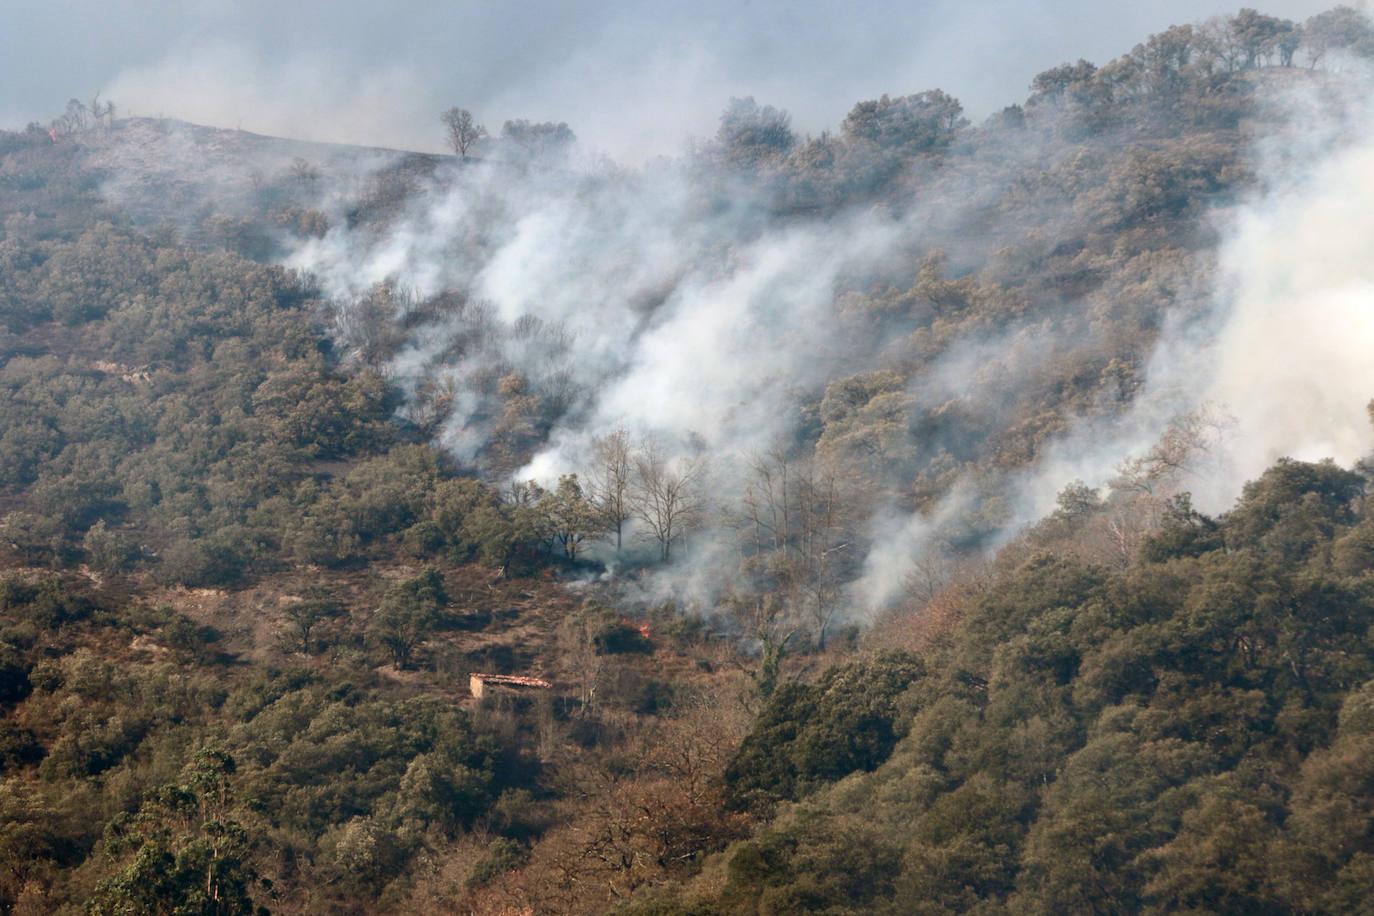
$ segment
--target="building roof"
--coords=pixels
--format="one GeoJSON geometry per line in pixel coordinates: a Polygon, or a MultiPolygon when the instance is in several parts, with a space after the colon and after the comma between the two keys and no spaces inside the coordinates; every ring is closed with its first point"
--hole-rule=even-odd
{"type": "Polygon", "coordinates": [[[537,678],[525,676],[489,674],[472,673],[470,678],[489,685],[520,687],[543,688],[548,689],[554,687],[551,683],[537,678]]]}

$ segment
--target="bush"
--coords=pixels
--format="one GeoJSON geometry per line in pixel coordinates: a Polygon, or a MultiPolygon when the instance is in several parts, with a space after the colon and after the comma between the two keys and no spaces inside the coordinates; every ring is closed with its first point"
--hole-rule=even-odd
{"type": "Polygon", "coordinates": [[[780,685],[772,695],[752,731],[725,772],[730,808],[764,807],[780,799],[797,799],[824,784],[861,770],[870,771],[886,760],[903,732],[895,700],[923,671],[921,660],[903,651],[882,654],[869,663],[853,663],[828,670],[814,686],[792,683],[780,685]]]}
{"type": "Polygon", "coordinates": [[[635,627],[623,621],[606,624],[593,635],[593,643],[598,654],[626,654],[633,653],[652,654],[654,650],[652,642],[635,627]]]}
{"type": "Polygon", "coordinates": [[[526,857],[526,850],[516,841],[503,837],[499,837],[490,844],[487,855],[477,862],[465,882],[467,887],[475,887],[485,883],[498,875],[513,870],[521,865],[526,857]]]}

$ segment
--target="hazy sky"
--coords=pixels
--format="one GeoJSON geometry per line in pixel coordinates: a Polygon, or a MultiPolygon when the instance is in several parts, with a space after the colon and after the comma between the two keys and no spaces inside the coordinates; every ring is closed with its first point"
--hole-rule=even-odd
{"type": "MultiPolygon", "coordinates": [[[[5,0],[0,3],[0,124],[11,128],[59,114],[67,99],[100,91],[126,114],[173,116],[208,124],[302,137],[424,149],[441,149],[440,109],[455,104],[469,108],[491,129],[512,118],[567,121],[582,140],[623,160],[679,151],[687,139],[708,137],[730,96],[746,96],[787,109],[803,133],[835,128],[858,100],[941,88],[959,98],[975,120],[1023,98],[1030,78],[1048,67],[1080,56],[1101,64],[1166,26],[1238,9],[1212,0],[1160,0],[1144,4],[1087,0],[695,0],[691,3],[614,0],[533,0],[490,2],[415,0],[5,0]]],[[[1335,0],[1271,0],[1260,11],[1300,20],[1335,4],[1335,0]]]]}

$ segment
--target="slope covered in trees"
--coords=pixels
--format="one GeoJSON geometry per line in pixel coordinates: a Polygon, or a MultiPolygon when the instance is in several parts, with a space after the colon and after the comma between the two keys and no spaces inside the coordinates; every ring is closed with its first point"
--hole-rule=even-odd
{"type": "Polygon", "coordinates": [[[1358,909],[1366,894],[1370,797],[1358,756],[1374,665],[1370,569],[1365,554],[1367,477],[1332,465],[1283,461],[1248,486],[1235,508],[1216,520],[1179,508],[1127,568],[1117,571],[1039,549],[1042,529],[1002,556],[1003,569],[968,598],[956,623],[924,640],[913,658],[878,656],[864,668],[835,669],[813,686],[776,692],[725,775],[736,804],[757,808],[792,799],[769,826],[716,862],[692,889],[654,894],[624,911],[653,913],[1075,911],[1337,913],[1358,909]],[[903,687],[897,692],[885,681],[899,671],[903,687]]]}
{"type": "Polygon", "coordinates": [[[494,137],[461,108],[454,158],[323,147],[72,108],[51,127],[0,134],[0,907],[18,912],[451,912],[692,913],[1045,911],[1352,912],[1369,896],[1368,703],[1374,668],[1367,467],[1281,459],[1221,511],[1198,512],[1186,491],[1224,476],[1225,409],[1157,391],[1160,344],[1209,331],[1227,210],[1274,182],[1275,126],[1296,93],[1314,93],[1337,122],[1354,107],[1374,31],[1363,14],[1342,7],[1297,25],[1251,11],[1157,34],[1108,64],[1067,63],[1033,77],[1026,100],[977,125],[940,89],[858,101],[831,135],[798,137],[785,112],[747,97],[729,102],[716,135],[679,160],[627,170],[584,156],[568,126],[511,120],[494,137]],[[1148,415],[1144,449],[1096,458],[1111,476],[1056,484],[1059,507],[1032,527],[1027,489],[1081,430],[1118,429],[1148,415]],[[469,673],[536,674],[555,689],[472,702],[469,673]]]}

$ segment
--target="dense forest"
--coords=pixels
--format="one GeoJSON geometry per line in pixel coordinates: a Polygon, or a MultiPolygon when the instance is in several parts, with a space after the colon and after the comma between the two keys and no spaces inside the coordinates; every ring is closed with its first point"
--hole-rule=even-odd
{"type": "MultiPolygon", "coordinates": [[[[436,118],[453,157],[302,143],[162,120],[119,118],[109,102],[74,100],[54,122],[0,134],[0,912],[26,913],[555,913],[692,914],[1053,912],[1342,913],[1368,910],[1374,891],[1374,470],[1360,456],[1293,454],[1313,441],[1374,440],[1367,430],[1294,440],[1286,413],[1226,403],[1232,300],[1247,295],[1235,252],[1270,198],[1360,143],[1374,21],[1340,6],[1299,24],[1249,10],[1154,35],[1109,63],[1069,62],[1033,77],[1027,97],[977,124],[941,89],[858,101],[831,133],[799,137],[785,112],[747,97],[729,100],[716,133],[677,158],[626,168],[583,149],[569,125],[512,119],[491,131],[458,106],[436,118]],[[481,674],[525,676],[524,687],[478,687],[481,674]]],[[[1312,428],[1343,419],[1300,405],[1312,428]]]]}

